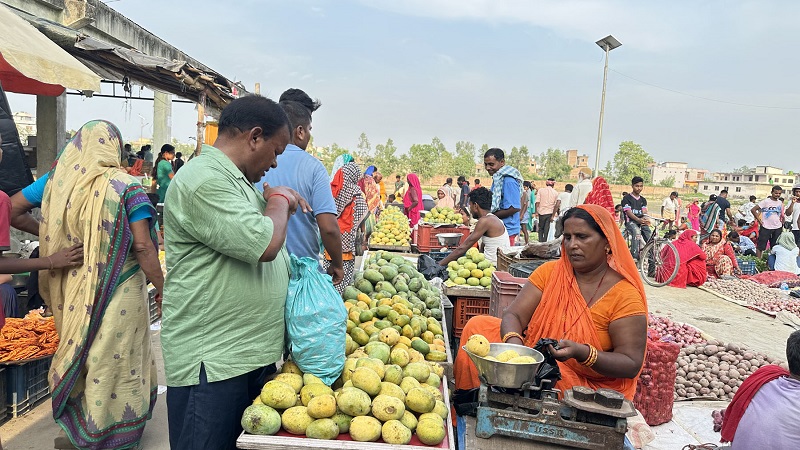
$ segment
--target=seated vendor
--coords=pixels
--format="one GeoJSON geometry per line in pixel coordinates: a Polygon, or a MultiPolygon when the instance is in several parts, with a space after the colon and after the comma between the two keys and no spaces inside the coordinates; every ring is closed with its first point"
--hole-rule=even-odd
{"type": "MultiPolygon", "coordinates": [[[[461,336],[461,346],[465,345],[470,336],[480,333],[493,343],[503,342],[532,347],[542,338],[559,339],[559,348],[550,350],[559,363],[562,378],[555,386],[563,391],[576,386],[613,389],[632,400],[643,363],[647,336],[647,308],[644,287],[634,262],[614,218],[604,207],[587,204],[570,209],[565,215],[561,257],[557,261],[545,263],[534,271],[511,305],[502,312],[502,319],[489,316],[475,316],[466,323],[461,336]]],[[[479,387],[478,371],[465,352],[459,352],[454,367],[456,388],[462,390],[479,387]]]]}
{"type": "Polygon", "coordinates": [[[759,449],[796,449],[800,440],[800,428],[797,421],[800,416],[800,331],[795,331],[787,338],[786,353],[789,371],[775,365],[762,366],[745,380],[739,388],[725,412],[721,433],[723,442],[731,442],[730,450],[759,449]]]}
{"type": "Polygon", "coordinates": [[[735,231],[728,232],[728,240],[733,246],[736,253],[746,256],[756,256],[756,246],[754,242],[748,237],[744,235],[741,235],[735,231]]]}
{"type": "Polygon", "coordinates": [[[509,243],[509,237],[503,221],[490,212],[492,199],[492,192],[485,188],[479,188],[470,192],[468,196],[470,201],[469,206],[470,213],[477,221],[474,229],[470,235],[449,255],[438,264],[442,266],[447,266],[449,262],[454,261],[466,254],[467,250],[473,247],[475,243],[481,240],[481,249],[487,260],[496,265],[497,261],[497,249],[507,247],[509,243]]]}

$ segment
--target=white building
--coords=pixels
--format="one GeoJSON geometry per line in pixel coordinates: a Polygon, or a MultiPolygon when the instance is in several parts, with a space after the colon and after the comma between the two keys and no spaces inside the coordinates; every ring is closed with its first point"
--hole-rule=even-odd
{"type": "Polygon", "coordinates": [[[705,181],[699,183],[698,192],[709,195],[716,194],[723,190],[727,190],[730,196],[735,197],[748,198],[751,194],[760,199],[767,197],[773,186],[778,185],[787,191],[800,180],[800,175],[786,173],[780,168],[769,166],[757,166],[753,172],[745,173],[723,172],[713,174],[713,179],[705,181]]]}
{"type": "Polygon", "coordinates": [[[27,145],[27,138],[30,136],[36,136],[37,133],[36,128],[36,117],[26,112],[15,112],[12,116],[20,137],[20,140],[23,145],[27,145]]]}
{"type": "Polygon", "coordinates": [[[656,185],[658,185],[667,180],[671,179],[675,180],[671,187],[678,188],[683,188],[685,184],[688,167],[688,163],[682,162],[664,162],[655,165],[651,165],[648,169],[651,176],[651,182],[656,185]]]}

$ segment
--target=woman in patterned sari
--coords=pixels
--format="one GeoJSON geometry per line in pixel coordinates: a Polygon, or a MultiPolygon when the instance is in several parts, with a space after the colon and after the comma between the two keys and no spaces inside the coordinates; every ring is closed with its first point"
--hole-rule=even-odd
{"type": "Polygon", "coordinates": [[[51,270],[40,278],[40,291],[54,315],[60,343],[53,360],[49,375],[52,397],[53,416],[75,446],[82,449],[135,448],[139,442],[156,400],[157,372],[151,349],[146,276],[161,293],[163,277],[158,259],[155,211],[139,181],[121,168],[120,161],[124,157],[120,132],[113,124],[103,121],[93,121],[84,125],[62,151],[48,174],[41,201],[43,220],[40,227],[41,251],[46,254],[78,242],[84,243],[84,265],[74,269],[51,270]]]}
{"type": "MultiPolygon", "coordinates": [[[[368,207],[358,185],[361,174],[360,169],[356,163],[352,162],[343,165],[336,173],[331,183],[331,187],[337,210],[337,218],[342,238],[342,251],[344,274],[342,282],[334,287],[341,293],[345,288],[353,283],[355,272],[356,234],[369,214],[368,207]]],[[[323,264],[326,272],[330,263],[330,256],[326,250],[323,264]]]]}

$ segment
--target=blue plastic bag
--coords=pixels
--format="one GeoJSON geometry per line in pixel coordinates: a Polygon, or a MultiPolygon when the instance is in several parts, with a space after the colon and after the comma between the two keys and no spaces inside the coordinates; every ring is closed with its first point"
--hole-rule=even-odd
{"type": "Polygon", "coordinates": [[[330,276],[319,271],[319,262],[307,257],[299,258],[291,254],[291,275],[285,309],[285,320],[288,340],[291,351],[292,359],[303,373],[308,373],[320,378],[328,387],[340,376],[344,368],[345,356],[347,311],[341,297],[332,284],[330,276]]]}

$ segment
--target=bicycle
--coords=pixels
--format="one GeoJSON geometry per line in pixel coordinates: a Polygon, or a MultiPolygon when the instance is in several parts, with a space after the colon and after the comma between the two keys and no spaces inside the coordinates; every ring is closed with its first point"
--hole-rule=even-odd
{"type": "MultiPolygon", "coordinates": [[[[673,281],[677,275],[680,264],[680,257],[677,249],[670,240],[658,236],[657,230],[654,230],[649,239],[646,242],[640,232],[637,236],[639,247],[639,257],[637,263],[640,274],[646,283],[655,287],[661,287],[666,285],[673,281]],[[674,261],[671,270],[667,262],[674,261]]],[[[628,244],[629,250],[631,245],[631,237],[626,228],[624,235],[628,244]]],[[[665,222],[667,220],[650,216],[644,216],[648,219],[658,222],[665,222]]]]}

